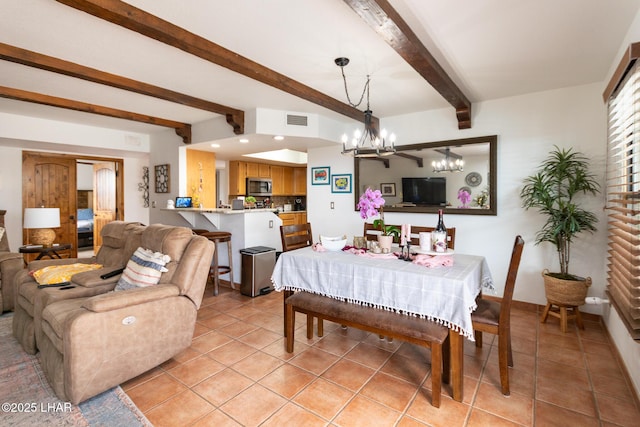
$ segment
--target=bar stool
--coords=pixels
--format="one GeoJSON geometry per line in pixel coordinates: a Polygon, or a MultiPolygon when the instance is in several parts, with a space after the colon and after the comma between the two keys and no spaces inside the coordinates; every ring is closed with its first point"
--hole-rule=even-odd
{"type": "Polygon", "coordinates": [[[214,284],[214,295],[218,296],[219,290],[219,276],[225,274],[229,274],[229,279],[232,289],[236,289],[234,284],[233,277],[232,247],[231,240],[232,235],[230,232],[222,231],[210,231],[197,229],[193,229],[195,233],[207,238],[216,244],[216,249],[213,256],[213,263],[210,269],[210,276],[214,284]],[[219,265],[218,259],[219,245],[221,243],[226,243],[228,252],[229,265],[219,265]]]}

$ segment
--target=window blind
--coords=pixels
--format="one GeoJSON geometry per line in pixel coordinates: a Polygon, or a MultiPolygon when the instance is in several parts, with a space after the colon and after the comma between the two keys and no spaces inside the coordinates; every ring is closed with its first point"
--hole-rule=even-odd
{"type": "Polygon", "coordinates": [[[608,130],[606,186],[608,217],[608,252],[607,265],[608,271],[607,290],[615,306],[634,339],[640,339],[640,66],[634,57],[633,63],[626,72],[608,100],[608,130]]]}

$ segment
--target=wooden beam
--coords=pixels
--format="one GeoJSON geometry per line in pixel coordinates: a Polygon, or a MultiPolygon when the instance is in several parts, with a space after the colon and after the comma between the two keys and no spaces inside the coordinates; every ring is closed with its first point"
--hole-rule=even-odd
{"type": "Polygon", "coordinates": [[[224,115],[227,121],[233,127],[235,135],[244,133],[244,111],[236,109],[176,92],[163,88],[102,71],[67,61],[2,43],[0,43],[0,59],[89,81],[161,99],[199,109],[213,112],[219,114],[224,115]]]}
{"type": "Polygon", "coordinates": [[[418,167],[421,168],[423,167],[423,158],[404,153],[400,152],[397,152],[393,154],[396,156],[401,157],[416,161],[418,167]]]}
{"type": "Polygon", "coordinates": [[[118,118],[166,127],[174,128],[177,134],[182,137],[184,144],[191,144],[191,126],[190,124],[173,121],[155,117],[86,103],[17,89],[0,86],[0,97],[67,109],[118,118]]]}
{"type": "Polygon", "coordinates": [[[61,3],[136,32],[181,50],[270,86],[306,100],[358,121],[364,122],[364,113],[359,110],[288,77],[240,55],[206,39],[144,11],[119,0],[55,0],[61,3]]]}
{"type": "Polygon", "coordinates": [[[455,108],[459,129],[471,128],[471,103],[435,59],[407,24],[387,0],[344,0],[354,11],[392,47],[421,75],[455,108]]]}

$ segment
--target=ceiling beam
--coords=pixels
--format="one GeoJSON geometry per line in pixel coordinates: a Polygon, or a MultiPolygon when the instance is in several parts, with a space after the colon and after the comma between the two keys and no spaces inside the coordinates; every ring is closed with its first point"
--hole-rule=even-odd
{"type": "Polygon", "coordinates": [[[393,155],[416,161],[418,167],[421,168],[423,167],[423,159],[420,157],[415,156],[408,154],[400,152],[397,152],[393,155]]]}
{"type": "Polygon", "coordinates": [[[471,103],[448,75],[407,24],[387,0],[343,0],[373,29],[408,63],[437,91],[455,108],[459,129],[471,128],[471,103]]]}
{"type": "Polygon", "coordinates": [[[232,126],[235,134],[244,134],[244,111],[236,109],[176,92],[167,89],[88,67],[6,44],[0,42],[0,59],[24,65],[81,79],[95,83],[101,84],[184,105],[202,110],[210,111],[225,116],[228,124],[232,126]]]}
{"type": "Polygon", "coordinates": [[[30,102],[39,104],[112,117],[172,128],[174,128],[176,132],[183,140],[185,144],[191,144],[191,126],[190,124],[173,121],[155,117],[97,105],[32,92],[1,86],[0,87],[0,97],[21,101],[30,102]]]}
{"type": "MultiPolygon", "coordinates": [[[[233,71],[290,94],[306,100],[340,114],[364,123],[364,116],[363,112],[351,106],[251,60],[169,22],[119,0],[55,0],[61,3],[136,32],[233,71]]],[[[373,122],[377,123],[379,119],[375,118],[373,122]]]]}

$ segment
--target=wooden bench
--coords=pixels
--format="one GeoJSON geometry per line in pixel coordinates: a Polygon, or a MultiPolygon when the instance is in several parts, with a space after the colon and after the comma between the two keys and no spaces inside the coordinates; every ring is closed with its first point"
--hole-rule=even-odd
{"type": "Polygon", "coordinates": [[[297,292],[286,299],[285,325],[286,329],[286,349],[290,354],[294,349],[295,312],[305,313],[312,323],[307,322],[307,338],[311,339],[313,335],[313,317],[324,319],[370,332],[398,339],[422,346],[431,348],[432,406],[440,407],[441,383],[449,383],[450,360],[449,335],[449,329],[434,322],[414,316],[406,315],[362,305],[343,302],[336,299],[306,292],[297,292]]]}

